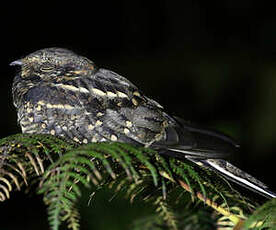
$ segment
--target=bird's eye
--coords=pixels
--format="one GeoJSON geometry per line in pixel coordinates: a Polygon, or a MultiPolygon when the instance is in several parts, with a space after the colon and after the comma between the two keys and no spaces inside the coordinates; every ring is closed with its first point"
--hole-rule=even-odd
{"type": "Polygon", "coordinates": [[[52,65],[43,65],[40,67],[40,71],[43,72],[51,72],[54,68],[54,66],[52,65]]]}

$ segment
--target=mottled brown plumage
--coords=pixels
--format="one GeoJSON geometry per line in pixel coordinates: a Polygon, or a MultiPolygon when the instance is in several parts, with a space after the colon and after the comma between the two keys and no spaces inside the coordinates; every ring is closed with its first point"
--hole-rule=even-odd
{"type": "Polygon", "coordinates": [[[111,71],[103,69],[97,69],[92,61],[77,55],[68,50],[53,48],[35,52],[22,59],[23,63],[21,73],[16,76],[13,87],[14,104],[18,109],[18,120],[23,132],[28,133],[46,133],[63,136],[71,138],[80,143],[96,142],[109,140],[139,143],[149,145],[154,141],[161,139],[164,135],[167,118],[161,107],[155,102],[145,97],[130,81],[111,71]]]}
{"type": "Polygon", "coordinates": [[[110,141],[116,141],[136,144],[154,148],[161,153],[174,157],[185,158],[201,166],[210,168],[220,173],[226,177],[265,196],[275,197],[274,193],[270,192],[264,184],[222,159],[236,150],[237,146],[231,139],[217,132],[202,129],[176,118],[169,116],[158,103],[147,97],[133,84],[125,78],[109,70],[97,68],[92,61],[69,50],[58,48],[48,48],[34,52],[10,65],[20,65],[21,69],[15,77],[13,85],[13,98],[18,114],[18,121],[24,133],[42,133],[67,137],[79,143],[110,141]]]}

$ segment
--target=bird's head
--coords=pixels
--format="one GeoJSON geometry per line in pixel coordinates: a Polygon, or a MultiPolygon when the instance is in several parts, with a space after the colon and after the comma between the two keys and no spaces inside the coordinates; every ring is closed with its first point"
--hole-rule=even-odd
{"type": "Polygon", "coordinates": [[[66,49],[60,48],[46,48],[34,52],[28,55],[21,59],[14,61],[9,65],[16,66],[20,66],[21,70],[20,77],[27,80],[37,79],[45,81],[49,81],[58,80],[59,78],[76,76],[82,74],[86,74],[95,71],[95,66],[93,62],[86,58],[82,56],[78,55],[71,51],[66,49]]]}

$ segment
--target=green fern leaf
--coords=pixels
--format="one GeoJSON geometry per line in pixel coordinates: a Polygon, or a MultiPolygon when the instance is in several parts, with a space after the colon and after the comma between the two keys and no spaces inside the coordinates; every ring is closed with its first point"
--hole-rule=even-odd
{"type": "Polygon", "coordinates": [[[244,230],[262,230],[267,229],[271,230],[276,229],[276,198],[270,200],[260,207],[248,218],[243,227],[244,230]]]}
{"type": "MultiPolygon", "coordinates": [[[[138,199],[156,204],[159,216],[152,219],[157,225],[147,225],[155,229],[189,229],[190,224],[202,227],[193,229],[204,229],[200,224],[210,211],[203,211],[208,206],[230,220],[234,226],[249,216],[256,204],[252,201],[241,196],[229,186],[227,182],[215,173],[202,169],[190,162],[167,158],[148,148],[143,148],[121,143],[96,143],[79,146],[67,140],[48,135],[34,135],[18,134],[0,140],[0,199],[3,201],[10,197],[10,193],[14,190],[35,185],[39,187],[39,193],[44,195],[44,201],[48,206],[49,222],[52,230],[58,230],[61,224],[66,222],[68,228],[75,230],[80,228],[79,221],[80,215],[77,208],[78,198],[82,195],[81,190],[83,186],[88,188],[94,183],[93,190],[98,191],[100,187],[107,186],[123,193],[131,200],[138,199]],[[202,200],[206,206],[202,205],[194,212],[190,209],[185,209],[190,202],[189,193],[194,201],[202,200]],[[173,198],[175,191],[179,191],[176,199],[173,198]]],[[[276,208],[274,202],[269,204],[249,218],[245,225],[250,230],[254,223],[264,222],[264,227],[256,229],[269,229],[276,220],[263,213],[275,212],[276,208]]],[[[226,219],[219,221],[218,214],[217,218],[205,218],[213,223],[216,221],[221,224],[226,219]]],[[[192,206],[196,206],[199,202],[194,202],[192,206]]]]}

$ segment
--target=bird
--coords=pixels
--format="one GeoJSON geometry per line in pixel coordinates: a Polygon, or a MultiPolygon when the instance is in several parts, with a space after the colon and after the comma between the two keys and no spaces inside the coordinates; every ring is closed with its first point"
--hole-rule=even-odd
{"type": "Polygon", "coordinates": [[[85,144],[93,142],[122,142],[154,149],[160,153],[172,157],[189,160],[201,167],[207,168],[242,186],[268,198],[276,198],[276,193],[270,191],[265,184],[238,168],[228,161],[228,157],[239,150],[239,145],[231,138],[226,135],[211,129],[206,129],[177,117],[169,115],[159,103],[148,97],[135,85],[126,78],[110,70],[97,67],[93,61],[70,50],[63,48],[52,47],[41,49],[31,53],[20,59],[14,61],[9,65],[19,67],[13,81],[12,90],[13,102],[17,112],[17,119],[23,133],[34,134],[49,134],[69,138],[80,144],[85,144]]]}

